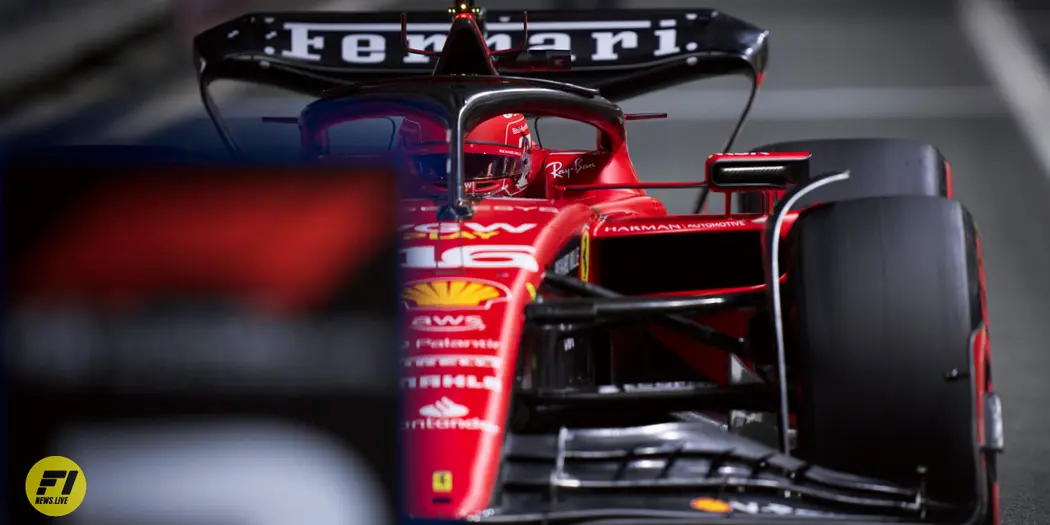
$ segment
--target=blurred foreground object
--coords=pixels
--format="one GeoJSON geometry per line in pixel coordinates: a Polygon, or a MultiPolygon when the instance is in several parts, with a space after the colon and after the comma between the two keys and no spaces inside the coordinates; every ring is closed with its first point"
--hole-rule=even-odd
{"type": "MultiPolygon", "coordinates": [[[[381,174],[349,177],[335,168],[288,166],[230,166],[166,157],[167,151],[139,151],[151,165],[115,161],[114,154],[128,151],[107,148],[45,152],[15,160],[5,174],[7,285],[12,297],[7,336],[12,425],[9,484],[21,487],[32,463],[48,455],[64,455],[81,465],[90,488],[83,504],[66,520],[86,524],[151,523],[268,525],[281,523],[382,524],[392,520],[396,481],[395,299],[396,273],[392,182],[381,174]]],[[[11,523],[45,522],[20,496],[13,499],[11,523]]]]}

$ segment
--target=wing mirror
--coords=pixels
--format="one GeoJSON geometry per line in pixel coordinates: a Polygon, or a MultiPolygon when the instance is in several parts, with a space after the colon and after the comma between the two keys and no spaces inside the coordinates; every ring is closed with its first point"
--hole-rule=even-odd
{"type": "Polygon", "coordinates": [[[729,192],[775,190],[782,189],[808,179],[810,152],[754,152],[752,153],[729,153],[712,155],[708,157],[705,168],[708,187],[713,191],[729,192]]]}

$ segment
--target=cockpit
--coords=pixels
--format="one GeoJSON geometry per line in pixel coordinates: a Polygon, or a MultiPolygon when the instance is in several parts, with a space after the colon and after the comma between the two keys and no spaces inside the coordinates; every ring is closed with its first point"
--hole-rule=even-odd
{"type": "Polygon", "coordinates": [[[623,115],[619,108],[603,99],[551,88],[532,80],[494,82],[456,78],[446,82],[396,83],[366,88],[357,93],[323,98],[306,107],[298,119],[302,136],[302,153],[309,161],[348,162],[385,159],[393,162],[403,182],[401,189],[408,196],[447,195],[458,187],[466,195],[545,198],[548,179],[563,179],[573,170],[582,177],[584,166],[597,175],[623,141],[623,115]],[[542,147],[535,131],[536,121],[546,114],[578,120],[591,129],[590,147],[580,150],[556,150],[542,147]],[[566,154],[588,155],[588,159],[566,158],[566,154]],[[559,158],[545,162],[552,155],[559,158]]]}

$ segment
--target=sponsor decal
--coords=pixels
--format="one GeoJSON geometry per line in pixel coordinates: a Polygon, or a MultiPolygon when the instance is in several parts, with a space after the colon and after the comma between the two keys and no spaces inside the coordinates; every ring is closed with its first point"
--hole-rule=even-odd
{"type": "Polygon", "coordinates": [[[727,502],[719,499],[707,498],[695,498],[690,503],[691,508],[701,511],[711,513],[729,513],[732,509],[731,505],[727,502]]]}
{"type": "Polygon", "coordinates": [[[412,368],[424,368],[441,367],[445,368],[458,367],[468,368],[472,367],[498,369],[502,366],[502,358],[493,356],[453,355],[423,355],[404,358],[402,361],[405,367],[412,368]]]}
{"type": "Polygon", "coordinates": [[[424,430],[442,431],[447,430],[461,430],[480,431],[488,433],[497,433],[501,430],[498,425],[481,419],[477,417],[467,418],[470,413],[468,408],[455,402],[448,397],[444,397],[431,404],[425,405],[418,410],[419,417],[402,422],[402,429],[407,431],[424,430]]]}
{"type": "Polygon", "coordinates": [[[709,155],[709,158],[719,157],[734,156],[740,156],[744,157],[749,156],[769,156],[772,154],[769,152],[738,152],[734,153],[722,153],[709,155]]]}
{"type": "Polygon", "coordinates": [[[516,226],[505,223],[497,223],[488,225],[472,222],[461,223],[455,222],[444,222],[419,225],[404,225],[399,228],[403,233],[404,240],[452,240],[457,239],[480,240],[487,240],[503,232],[511,234],[519,234],[524,233],[536,227],[536,224],[525,224],[516,226]]]}
{"type": "MultiPolygon", "coordinates": [[[[507,287],[499,283],[478,279],[461,278],[457,279],[429,279],[414,281],[405,284],[401,295],[405,305],[409,309],[445,308],[462,309],[488,309],[492,304],[508,301],[510,292],[507,287]]],[[[445,324],[444,318],[439,319],[432,315],[428,320],[412,321],[413,328],[420,326],[472,326],[480,323],[480,318],[475,320],[465,318],[460,322],[455,319],[445,324]]],[[[483,329],[485,325],[481,324],[481,328],[470,329],[483,329]]]]}
{"type": "Polygon", "coordinates": [[[423,246],[404,248],[400,250],[402,256],[401,267],[414,269],[437,268],[509,269],[517,268],[533,272],[539,271],[539,266],[535,256],[535,248],[527,245],[470,245],[443,249],[439,254],[436,246],[423,246]]]}
{"type": "Polygon", "coordinates": [[[576,246],[556,260],[552,266],[553,272],[558,275],[566,275],[579,267],[581,248],[576,246]]]}
{"type": "Polygon", "coordinates": [[[537,291],[535,286],[530,282],[531,283],[526,283],[526,289],[529,294],[531,300],[535,300],[537,297],[537,291]]]}
{"type": "Polygon", "coordinates": [[[547,206],[535,206],[513,205],[490,205],[488,206],[479,206],[474,209],[477,211],[510,212],[530,212],[553,213],[558,213],[559,209],[555,207],[547,206]]]}
{"type": "Polygon", "coordinates": [[[725,500],[705,497],[692,499],[689,507],[703,512],[719,514],[738,513],[752,515],[804,516],[813,517],[834,517],[836,514],[818,510],[794,507],[779,503],[771,503],[745,502],[737,500],[725,500]]]}
{"type": "MultiPolygon", "coordinates": [[[[523,190],[528,184],[528,179],[530,172],[526,161],[526,165],[522,168],[520,176],[516,179],[515,184],[515,190],[523,190]]],[[[515,193],[521,193],[519,191],[515,193]]]]}
{"type": "Polygon", "coordinates": [[[590,246],[590,241],[589,228],[585,228],[582,234],[580,246],[580,269],[579,276],[580,280],[586,282],[589,280],[590,246]]]}
{"type": "Polygon", "coordinates": [[[500,347],[500,341],[492,339],[462,339],[440,338],[421,338],[415,340],[414,345],[409,344],[416,349],[459,349],[498,350],[500,347]]]}
{"type": "Polygon", "coordinates": [[[602,229],[602,233],[637,233],[667,231],[684,231],[717,229],[746,226],[749,221],[735,220],[729,220],[725,221],[720,221],[685,223],[661,224],[606,226],[602,229]]]}
{"type": "MultiPolygon", "coordinates": [[[[401,26],[397,23],[336,23],[287,22],[272,26],[275,30],[267,39],[283,43],[264,47],[265,53],[295,60],[364,66],[394,67],[404,64],[430,64],[432,57],[407,53],[401,40],[401,26]]],[[[581,55],[592,62],[600,63],[619,60],[621,53],[650,55],[653,59],[681,53],[675,19],[660,20],[659,29],[655,29],[652,20],[535,22],[530,24],[527,46],[532,49],[572,50],[577,54],[571,55],[574,62],[581,55]]],[[[409,23],[405,39],[410,48],[440,52],[447,37],[447,23],[409,23]]],[[[486,42],[491,49],[509,49],[524,29],[521,21],[502,21],[486,23],[486,42]]]]}
{"type": "Polygon", "coordinates": [[[728,503],[734,512],[752,515],[806,516],[813,517],[834,517],[836,514],[818,510],[794,507],[779,503],[772,503],[744,502],[731,499],[728,503]]]}
{"type": "Polygon", "coordinates": [[[458,314],[454,315],[429,315],[413,317],[410,322],[410,326],[413,330],[429,332],[454,332],[475,331],[484,330],[486,327],[481,316],[477,315],[469,315],[458,314]]]}
{"type": "Polygon", "coordinates": [[[702,383],[683,381],[673,381],[671,382],[633,383],[618,385],[604,385],[599,387],[599,392],[628,392],[659,391],[690,390],[700,388],[715,388],[717,385],[710,383],[702,383]]]}
{"type": "Polygon", "coordinates": [[[432,477],[432,488],[434,493],[450,493],[452,490],[452,473],[448,471],[434,471],[432,477]]]}
{"type": "Polygon", "coordinates": [[[496,376],[481,376],[462,374],[428,374],[414,377],[406,377],[401,380],[402,388],[409,389],[458,389],[487,390],[499,393],[502,389],[502,381],[496,376]]]}
{"type": "Polygon", "coordinates": [[[585,170],[596,168],[595,162],[586,162],[583,158],[577,157],[572,164],[567,167],[560,161],[554,161],[547,165],[552,169],[550,174],[554,179],[569,177],[580,174],[585,170]]]}
{"type": "Polygon", "coordinates": [[[532,172],[531,165],[532,156],[531,151],[533,147],[531,135],[528,131],[527,125],[523,125],[517,132],[523,134],[520,139],[519,145],[523,151],[521,173],[516,181],[515,185],[517,189],[522,190],[528,185],[529,179],[532,172]]]}
{"type": "MultiPolygon", "coordinates": [[[[556,213],[560,210],[556,207],[548,206],[518,205],[508,205],[502,204],[498,205],[480,204],[474,207],[475,211],[480,212],[486,212],[490,211],[499,212],[525,212],[556,213]]],[[[423,205],[421,206],[408,206],[400,209],[403,213],[430,213],[439,211],[442,207],[431,205],[423,205]]]]}

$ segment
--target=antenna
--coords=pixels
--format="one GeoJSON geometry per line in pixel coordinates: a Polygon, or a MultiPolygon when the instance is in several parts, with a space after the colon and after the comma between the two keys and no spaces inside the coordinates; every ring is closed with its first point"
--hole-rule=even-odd
{"type": "Polygon", "coordinates": [[[408,41],[407,34],[407,13],[403,12],[401,15],[401,33],[403,45],[409,53],[430,56],[439,56],[442,52],[422,49],[416,49],[411,47],[408,41]]]}
{"type": "Polygon", "coordinates": [[[528,40],[528,11],[523,11],[524,20],[523,21],[523,38],[518,46],[516,47],[505,50],[492,51],[491,55],[513,55],[522,53],[526,49],[528,40]]]}

